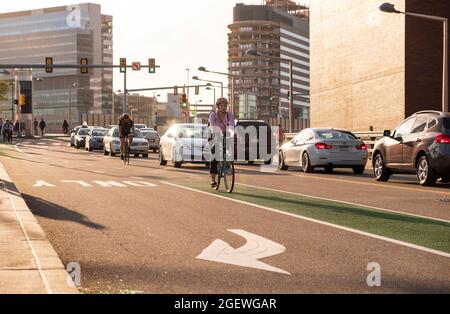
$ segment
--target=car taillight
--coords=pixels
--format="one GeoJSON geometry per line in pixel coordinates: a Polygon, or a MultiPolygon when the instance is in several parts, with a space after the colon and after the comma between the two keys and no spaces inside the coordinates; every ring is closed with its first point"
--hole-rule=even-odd
{"type": "Polygon", "coordinates": [[[366,144],[362,144],[355,147],[359,150],[368,150],[368,146],[366,144]]]}
{"type": "Polygon", "coordinates": [[[437,135],[436,136],[436,142],[439,144],[450,144],[450,135],[444,134],[439,134],[437,135]]]}
{"type": "Polygon", "coordinates": [[[322,143],[319,143],[315,144],[316,149],[322,150],[327,149],[332,149],[333,147],[334,146],[322,143]]]}

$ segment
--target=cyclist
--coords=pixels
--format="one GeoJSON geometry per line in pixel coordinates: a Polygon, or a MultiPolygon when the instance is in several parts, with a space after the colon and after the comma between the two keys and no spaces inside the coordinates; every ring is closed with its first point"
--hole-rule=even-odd
{"type": "Polygon", "coordinates": [[[124,159],[125,139],[129,137],[129,150],[131,147],[133,139],[133,135],[135,131],[134,126],[134,122],[132,121],[127,113],[124,113],[119,120],[118,124],[119,128],[120,144],[121,157],[122,161],[124,159]]]}
{"type": "MultiPolygon", "coordinates": [[[[228,107],[229,103],[227,99],[222,97],[222,98],[217,99],[216,104],[216,108],[210,113],[209,122],[210,127],[217,127],[221,129],[223,134],[225,135],[227,127],[235,127],[235,122],[234,117],[232,113],[228,112],[228,107]]],[[[213,159],[210,163],[210,167],[211,185],[212,188],[216,188],[217,184],[216,179],[218,172],[217,166],[218,166],[217,160],[213,159]]],[[[215,153],[215,147],[212,147],[211,151],[214,156],[215,153]]]]}

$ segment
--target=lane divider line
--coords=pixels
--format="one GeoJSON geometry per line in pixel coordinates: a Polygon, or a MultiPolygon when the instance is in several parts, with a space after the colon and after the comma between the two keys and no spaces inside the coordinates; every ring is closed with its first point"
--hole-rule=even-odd
{"type": "Polygon", "coordinates": [[[436,250],[394,239],[350,228],[314,219],[299,215],[286,212],[276,209],[247,202],[233,199],[218,195],[194,189],[171,183],[163,181],[159,181],[163,184],[183,189],[218,198],[237,203],[249,206],[292,217],[318,224],[341,230],[364,236],[375,239],[410,248],[432,254],[448,258],[450,258],[450,254],[448,253],[436,250]]]}

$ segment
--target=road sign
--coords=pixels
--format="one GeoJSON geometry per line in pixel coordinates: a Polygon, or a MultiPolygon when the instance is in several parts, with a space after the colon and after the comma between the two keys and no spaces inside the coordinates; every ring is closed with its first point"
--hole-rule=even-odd
{"type": "Polygon", "coordinates": [[[132,70],[135,71],[140,71],[141,69],[141,63],[139,62],[132,62],[132,70]]]}
{"type": "Polygon", "coordinates": [[[261,259],[280,254],[286,251],[286,248],[282,245],[257,235],[241,230],[227,230],[246,239],[247,243],[243,246],[241,248],[235,249],[225,242],[221,240],[216,240],[197,257],[198,259],[229,264],[239,266],[269,271],[289,275],[291,274],[279,268],[272,266],[260,261],[261,259]]]}

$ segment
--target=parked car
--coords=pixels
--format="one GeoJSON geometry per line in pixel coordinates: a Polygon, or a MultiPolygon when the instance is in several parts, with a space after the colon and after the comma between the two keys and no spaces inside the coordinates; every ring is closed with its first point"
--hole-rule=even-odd
{"type": "Polygon", "coordinates": [[[286,170],[291,166],[300,166],[305,173],[313,172],[315,168],[323,168],[328,172],[332,172],[334,168],[352,168],[355,174],[363,174],[368,158],[367,145],[356,137],[355,135],[348,131],[329,128],[328,129],[316,128],[308,128],[297,134],[291,141],[284,144],[279,151],[279,170],[286,170]]]}
{"type": "Polygon", "coordinates": [[[421,186],[433,186],[439,177],[444,182],[450,182],[450,113],[435,111],[422,111],[413,115],[405,120],[392,132],[388,130],[384,131],[384,137],[375,143],[373,157],[373,167],[376,180],[381,181],[388,181],[391,175],[395,173],[415,173],[421,186]]]}
{"type": "Polygon", "coordinates": [[[75,137],[74,142],[75,140],[74,147],[78,149],[82,147],[83,147],[84,149],[85,145],[86,138],[88,134],[92,129],[93,128],[85,127],[81,127],[76,134],[75,137]]]}
{"type": "Polygon", "coordinates": [[[85,147],[87,151],[99,150],[103,150],[104,146],[103,141],[105,136],[108,132],[108,129],[100,128],[95,128],[91,129],[86,138],[85,143],[85,147]]]}
{"type": "Polygon", "coordinates": [[[147,125],[145,124],[134,124],[134,126],[135,128],[140,130],[141,129],[146,129],[147,127],[147,125]]]}
{"type": "Polygon", "coordinates": [[[149,149],[153,151],[153,152],[157,152],[159,149],[160,141],[160,137],[158,133],[152,129],[150,128],[146,128],[144,129],[140,129],[141,133],[143,134],[144,138],[148,140],[149,144],[149,149]]]}
{"type": "MultiPolygon", "coordinates": [[[[120,153],[120,143],[119,132],[118,127],[113,127],[115,128],[110,129],[107,134],[104,138],[104,146],[103,150],[105,155],[110,155],[114,157],[115,155],[120,153]]],[[[130,147],[130,153],[136,157],[138,157],[141,153],[144,158],[148,158],[148,154],[149,146],[148,141],[145,139],[140,131],[136,129],[135,132],[131,148],[130,147]]]]}
{"type": "Polygon", "coordinates": [[[175,124],[161,137],[159,151],[159,155],[160,165],[166,165],[169,160],[173,163],[174,167],[179,168],[184,163],[206,163],[205,157],[203,152],[208,142],[208,129],[207,125],[201,124],[175,124]]]}
{"type": "Polygon", "coordinates": [[[82,126],[78,126],[76,127],[70,131],[70,145],[71,147],[75,146],[75,137],[78,131],[78,130],[82,128],[82,126]]]}
{"type": "Polygon", "coordinates": [[[236,122],[236,126],[235,147],[234,152],[236,161],[246,161],[253,164],[255,160],[259,160],[263,157],[266,157],[264,161],[266,164],[270,164],[272,160],[272,143],[274,143],[274,137],[270,125],[264,121],[258,120],[240,120],[236,122]],[[249,129],[246,128],[253,127],[256,129],[256,136],[252,136],[248,133],[246,134],[241,132],[239,127],[243,127],[245,131],[249,129]],[[260,142],[263,135],[261,132],[265,132],[264,134],[267,139],[265,148],[262,148],[266,151],[260,151],[260,142]],[[242,154],[243,153],[239,154],[239,149],[244,149],[245,151],[242,160],[242,154]],[[251,149],[255,149],[257,152],[251,152],[251,149]]]}

